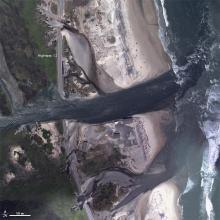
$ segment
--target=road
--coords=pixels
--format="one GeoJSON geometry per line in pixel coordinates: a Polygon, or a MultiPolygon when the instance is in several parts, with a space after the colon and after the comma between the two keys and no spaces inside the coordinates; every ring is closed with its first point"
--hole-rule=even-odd
{"type": "MultiPolygon", "coordinates": [[[[63,41],[61,32],[61,28],[58,28],[57,45],[57,79],[58,91],[61,97],[64,98],[64,89],[63,70],[63,41]]],[[[64,19],[65,5],[65,0],[58,0],[58,18],[59,20],[63,20],[64,19]]],[[[81,188],[80,179],[77,171],[76,166],[71,166],[71,171],[78,189],[79,193],[81,193],[81,188]]],[[[85,202],[84,207],[84,208],[87,214],[89,220],[94,220],[94,218],[91,210],[89,206],[85,202]]],[[[65,133],[64,131],[64,133],[67,138],[68,135],[68,129],[65,124],[64,122],[63,124],[65,133]]],[[[77,161],[75,153],[73,152],[71,156],[74,161],[77,161]]],[[[72,145],[71,148],[69,149],[72,149],[72,145]]]]}
{"type": "Polygon", "coordinates": [[[22,106],[24,102],[24,99],[23,94],[19,87],[17,82],[12,75],[9,69],[8,68],[6,60],[4,55],[4,51],[1,42],[0,45],[0,86],[8,97],[10,100],[13,113],[15,109],[22,106]]]}
{"type": "MultiPolygon", "coordinates": [[[[57,41],[57,79],[58,91],[62,98],[64,97],[64,88],[63,71],[62,65],[63,59],[63,43],[61,31],[61,28],[58,28],[57,41]]],[[[58,0],[58,17],[61,21],[64,17],[65,1],[63,0],[58,0]]]]}

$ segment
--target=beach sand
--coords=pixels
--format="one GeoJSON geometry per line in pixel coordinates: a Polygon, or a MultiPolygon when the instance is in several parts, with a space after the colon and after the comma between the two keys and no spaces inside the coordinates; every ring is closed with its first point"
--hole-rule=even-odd
{"type": "Polygon", "coordinates": [[[117,1],[113,0],[94,0],[89,2],[86,6],[76,7],[74,12],[77,18],[76,28],[88,38],[93,48],[97,64],[97,66],[104,70],[109,76],[113,78],[115,83],[118,87],[125,88],[146,80],[153,79],[167,71],[171,68],[171,62],[164,50],[161,42],[159,38],[159,25],[153,0],[132,1],[132,0],[117,1]]]}
{"type": "Polygon", "coordinates": [[[170,59],[164,51],[163,47],[159,38],[159,31],[158,20],[155,11],[156,11],[154,3],[152,0],[132,1],[126,0],[128,1],[122,1],[122,8],[125,19],[126,33],[126,39],[129,50],[132,57],[134,66],[137,72],[137,77],[134,82],[139,82],[143,80],[149,80],[157,77],[170,69],[171,63],[170,59]]]}
{"type": "MultiPolygon", "coordinates": [[[[165,52],[159,36],[159,28],[155,5],[153,0],[143,0],[139,1],[131,0],[124,0],[120,1],[114,0],[93,0],[82,6],[78,6],[74,9],[75,19],[74,23],[79,32],[83,33],[90,42],[96,61],[97,67],[103,69],[113,80],[118,89],[130,87],[143,81],[155,78],[171,69],[171,61],[169,57],[165,52]]],[[[166,144],[167,138],[164,131],[164,118],[167,124],[172,120],[172,116],[169,111],[165,110],[135,116],[136,124],[140,124],[142,136],[145,136],[146,142],[142,144],[144,149],[148,155],[143,163],[143,151],[133,151],[136,153],[130,155],[130,161],[136,161],[136,164],[130,164],[130,168],[137,173],[143,172],[152,162],[156,156],[166,144]]],[[[138,203],[138,207],[136,213],[140,216],[136,219],[162,219],[158,210],[162,210],[170,219],[174,220],[179,219],[179,211],[177,207],[178,190],[174,183],[169,181],[159,185],[150,192],[145,193],[138,203]],[[163,198],[158,204],[158,198],[163,198]],[[149,210],[147,214],[145,210],[149,210]]],[[[111,91],[106,86],[106,92],[111,91]]],[[[101,85],[108,85],[107,81],[101,85]]]]}
{"type": "Polygon", "coordinates": [[[179,190],[173,181],[169,180],[169,181],[163,183],[154,188],[153,190],[146,193],[141,196],[139,200],[135,211],[136,213],[136,220],[152,220],[150,219],[158,220],[167,219],[172,220],[176,220],[180,219],[180,215],[181,211],[178,205],[178,199],[180,194],[179,190]]]}
{"type": "MultiPolygon", "coordinates": [[[[170,69],[171,65],[171,61],[165,52],[159,37],[159,28],[156,10],[153,0],[134,1],[130,0],[117,1],[113,0],[92,0],[87,5],[76,7],[74,11],[78,22],[76,25],[77,29],[89,40],[91,47],[89,50],[88,43],[85,43],[85,37],[82,37],[81,44],[73,39],[80,36],[71,36],[64,29],[63,33],[66,38],[75,57],[77,62],[84,68],[85,72],[90,72],[91,68],[89,56],[94,53],[96,61],[98,67],[102,68],[113,80],[117,87],[113,88],[112,81],[106,80],[97,86],[101,85],[101,89],[106,92],[114,91],[121,88],[129,87],[145,80],[149,80],[157,77],[170,69]],[[109,36],[113,39],[109,41],[109,36]]],[[[136,161],[130,168],[137,173],[143,172],[144,169],[149,166],[158,153],[166,143],[166,136],[163,130],[163,118],[167,118],[167,111],[160,111],[149,113],[136,117],[136,124],[140,124],[144,132],[147,140],[143,147],[147,151],[147,161],[143,163],[143,158],[139,160],[141,164],[138,164],[138,157],[136,154],[130,155],[132,161],[136,161]]],[[[101,74],[96,77],[102,80],[101,74]]]]}
{"type": "Polygon", "coordinates": [[[139,173],[143,173],[151,164],[157,155],[163,148],[166,145],[167,139],[165,132],[165,129],[168,124],[172,121],[172,116],[171,111],[167,110],[160,110],[162,111],[157,111],[135,116],[136,122],[137,120],[141,128],[139,131],[139,138],[142,137],[141,141],[140,146],[143,146],[143,151],[146,156],[145,160],[141,159],[144,155],[141,155],[141,152],[139,152],[139,155],[134,155],[136,154],[130,156],[131,160],[135,162],[138,169],[135,170],[134,166],[132,167],[133,172],[139,173]],[[133,159],[136,158],[136,160],[133,159]]]}
{"type": "Polygon", "coordinates": [[[114,215],[113,220],[165,220],[163,219],[172,220],[177,220],[181,219],[181,209],[178,203],[178,200],[180,195],[180,191],[176,184],[173,180],[169,180],[162,183],[155,187],[154,189],[140,195],[130,203],[128,204],[114,215]]]}

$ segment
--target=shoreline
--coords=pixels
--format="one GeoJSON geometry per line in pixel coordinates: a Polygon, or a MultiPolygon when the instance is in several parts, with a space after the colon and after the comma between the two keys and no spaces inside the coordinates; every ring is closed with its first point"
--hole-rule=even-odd
{"type": "Polygon", "coordinates": [[[131,52],[133,59],[134,65],[137,71],[138,75],[136,81],[139,82],[143,80],[150,80],[159,76],[165,72],[171,70],[171,61],[164,49],[161,41],[159,37],[159,27],[157,15],[155,6],[153,0],[142,0],[142,4],[140,4],[136,1],[128,1],[124,3],[124,13],[127,18],[127,36],[126,38],[128,47],[131,52]],[[138,14],[140,16],[135,16],[138,14]]]}
{"type": "MultiPolygon", "coordinates": [[[[123,1],[119,2],[114,0],[107,1],[93,1],[84,6],[76,8],[76,13],[79,22],[77,29],[87,37],[93,49],[97,65],[101,67],[114,81],[116,85],[125,88],[135,85],[143,81],[147,81],[156,78],[171,69],[171,61],[164,49],[161,41],[159,37],[159,29],[158,18],[155,4],[153,0],[142,0],[141,3],[136,1],[123,1]],[[106,39],[110,32],[116,41],[109,43],[106,39]],[[90,11],[89,19],[85,20],[85,14],[90,11]],[[106,21],[104,16],[109,17],[106,21]]],[[[167,112],[159,112],[147,113],[143,116],[137,116],[136,119],[141,126],[145,134],[143,138],[149,140],[152,144],[146,144],[145,149],[149,145],[151,149],[149,161],[145,165],[137,166],[142,168],[139,170],[135,168],[136,173],[140,173],[149,166],[158,153],[166,143],[166,138],[161,125],[164,117],[166,118],[167,112]],[[155,122],[158,126],[153,126],[155,122]],[[161,117],[161,121],[157,119],[161,117]]],[[[103,85],[108,85],[104,91],[111,91],[106,79],[103,85]]],[[[147,150],[143,149],[144,153],[147,150]]]]}
{"type": "Polygon", "coordinates": [[[115,220],[127,219],[127,218],[136,220],[151,219],[157,220],[168,219],[177,220],[181,219],[181,208],[178,204],[179,197],[180,195],[180,191],[175,182],[171,179],[160,184],[153,189],[141,194],[136,198],[125,206],[128,208],[123,207],[116,213],[114,215],[112,219],[115,220]]]}
{"type": "MultiPolygon", "coordinates": [[[[171,69],[171,61],[164,48],[159,35],[159,19],[157,13],[155,4],[153,0],[142,0],[141,3],[136,1],[123,1],[119,2],[114,0],[102,1],[90,1],[87,5],[76,7],[75,12],[78,19],[78,24],[76,28],[80,33],[84,34],[91,44],[91,49],[95,56],[97,67],[103,69],[114,81],[115,85],[121,88],[128,88],[144,81],[148,81],[156,78],[171,69]],[[87,12],[90,11],[89,17],[87,18],[87,12]]],[[[136,150],[134,155],[130,154],[131,160],[136,158],[136,164],[130,165],[136,173],[141,173],[149,167],[153,160],[166,144],[167,138],[164,129],[164,122],[171,122],[172,116],[169,112],[169,118],[167,109],[166,111],[156,111],[140,115],[136,115],[134,120],[140,125],[141,132],[136,130],[138,140],[140,137],[139,146],[143,145],[142,139],[146,140],[142,151],[148,154],[146,158],[149,158],[145,162],[136,154],[141,152],[136,150]]],[[[178,194],[174,185],[168,185],[173,192],[173,199],[178,194]]],[[[103,85],[108,85],[108,81],[104,79],[103,85]]],[[[111,91],[107,86],[106,91],[111,91]]],[[[174,203],[172,209],[176,208],[174,203]]],[[[151,191],[157,190],[157,187],[151,191]]]]}
{"type": "Polygon", "coordinates": [[[135,210],[137,219],[142,219],[140,216],[151,219],[153,219],[157,220],[162,219],[161,216],[165,216],[162,218],[176,220],[180,219],[180,210],[178,206],[176,205],[178,202],[178,198],[180,194],[180,192],[176,185],[173,181],[169,180],[165,182],[160,184],[152,190],[145,193],[141,196],[139,200],[135,210]]]}
{"type": "MultiPolygon", "coordinates": [[[[99,32],[98,28],[92,29],[91,27],[81,28],[81,30],[86,35],[94,49],[94,51],[97,63],[102,68],[112,77],[116,85],[122,88],[126,88],[146,80],[147,81],[157,77],[171,69],[171,61],[169,57],[166,53],[162,43],[159,37],[159,20],[153,0],[152,1],[144,0],[142,2],[143,10],[137,1],[123,1],[116,3],[114,2],[121,14],[119,23],[124,30],[120,33],[117,26],[112,28],[116,41],[114,45],[109,44],[104,40],[102,42],[102,33],[99,39],[99,44],[96,40],[97,34],[99,37],[99,32]],[[120,34],[124,42],[120,42],[119,38],[120,34]],[[121,51],[121,57],[117,54],[121,51]],[[107,48],[108,54],[104,53],[107,48]],[[101,44],[103,47],[99,48],[101,44]],[[115,61],[116,57],[117,63],[115,61]]],[[[143,115],[139,115],[135,116],[136,124],[139,124],[142,130],[137,137],[140,141],[144,140],[143,152],[148,159],[144,162],[139,157],[135,156],[138,151],[134,151],[135,153],[130,152],[130,161],[136,161],[136,165],[135,163],[129,165],[131,170],[136,173],[141,173],[149,167],[153,160],[166,144],[167,138],[164,132],[164,118],[169,121],[173,120],[171,115],[167,116],[168,112],[166,111],[156,111],[158,112],[147,113],[143,115]]],[[[171,213],[174,211],[175,219],[180,219],[179,211],[175,203],[179,192],[175,184],[163,183],[153,189],[151,195],[159,187],[162,194],[166,193],[166,188],[173,192],[168,201],[163,201],[165,205],[170,208],[168,215],[172,217],[171,213]],[[169,201],[172,201],[172,205],[169,206],[169,201]]],[[[92,24],[96,27],[102,23],[102,18],[98,25],[92,24]]],[[[152,206],[152,210],[156,211],[152,206]]]]}
{"type": "Polygon", "coordinates": [[[114,0],[104,1],[99,1],[98,0],[89,2],[84,6],[75,8],[75,14],[77,18],[75,22],[76,28],[87,37],[92,46],[98,68],[103,69],[114,81],[116,85],[122,88],[126,88],[144,81],[148,81],[157,77],[171,69],[171,61],[165,51],[159,36],[159,27],[156,9],[153,0],[142,0],[142,5],[135,1],[118,1],[114,0]]]}
{"type": "MultiPolygon", "coordinates": [[[[94,12],[96,20],[94,19],[92,24],[90,21],[79,21],[80,25],[76,28],[88,38],[93,48],[96,60],[97,66],[101,67],[114,81],[116,85],[122,88],[126,88],[146,80],[147,81],[157,77],[171,69],[171,61],[164,49],[161,41],[159,37],[159,28],[157,12],[153,0],[143,0],[141,5],[134,1],[122,1],[120,2],[112,1],[108,4],[105,0],[103,4],[99,2],[100,5],[92,3],[82,7],[78,10],[78,15],[82,20],[87,10],[94,12]],[[107,10],[106,16],[109,17],[110,22],[105,25],[105,18],[100,15],[104,12],[102,6],[107,10]],[[110,34],[114,36],[115,42],[110,43],[104,38],[110,34]],[[101,8],[100,10],[97,19],[96,14],[97,8],[101,8]],[[118,15],[114,10],[118,9],[118,15]],[[110,4],[115,5],[112,9],[110,4]]],[[[140,146],[143,145],[142,149],[127,152],[132,162],[127,166],[135,173],[141,173],[149,167],[153,160],[166,144],[167,138],[164,132],[164,122],[169,123],[172,117],[168,111],[159,111],[155,112],[140,115],[136,115],[133,124],[136,134],[137,141],[140,146]],[[146,157],[140,158],[142,150],[146,157]],[[148,158],[147,160],[143,158],[148,158]]],[[[177,195],[174,186],[170,186],[170,190],[175,190],[174,194],[177,195]]]]}
{"type": "MultiPolygon", "coordinates": [[[[81,69],[93,79],[97,88],[101,88],[108,94],[95,97],[78,98],[75,102],[69,103],[68,99],[61,101],[48,103],[44,106],[30,106],[14,116],[2,118],[0,129],[9,126],[26,124],[38,121],[49,121],[63,119],[64,148],[68,158],[68,168],[78,187],[79,193],[83,193],[83,183],[91,177],[89,174],[81,175],[83,171],[79,167],[80,160],[90,160],[102,167],[95,159],[89,156],[94,156],[97,149],[97,156],[108,155],[103,159],[121,162],[120,166],[124,166],[136,174],[145,175],[153,161],[166,145],[167,139],[165,128],[171,121],[173,117],[170,109],[166,108],[171,102],[179,87],[175,82],[175,77],[171,68],[171,61],[165,51],[159,36],[158,18],[153,0],[128,1],[106,0],[93,0],[82,6],[77,6],[76,13],[80,22],[77,28],[79,32],[71,34],[64,28],[60,32],[57,41],[59,69],[58,74],[58,90],[62,97],[63,90],[63,68],[64,63],[63,58],[62,38],[64,35],[72,52],[72,56],[81,69]],[[91,148],[91,155],[82,154],[82,159],[74,152],[78,146],[79,153],[88,153],[91,148]],[[118,148],[114,158],[110,157],[118,148]],[[121,152],[122,157],[117,157],[121,152]],[[70,120],[74,118],[76,121],[70,120]]],[[[168,180],[171,176],[162,178],[161,182],[153,180],[152,188],[146,188],[142,181],[142,189],[136,191],[137,198],[131,196],[131,203],[137,202],[137,206],[131,207],[129,202],[121,207],[126,213],[128,219],[132,209],[138,220],[156,215],[160,216],[161,210],[173,219],[178,220],[178,210],[176,204],[179,192],[175,184],[168,180]],[[164,197],[163,201],[159,205],[158,198],[164,197]],[[145,212],[147,207],[149,211],[145,212]]],[[[51,140],[55,148],[53,155],[55,157],[60,154],[58,133],[53,124],[48,122],[41,125],[52,132],[51,140]]],[[[89,205],[93,195],[91,194],[90,201],[86,200],[84,206],[90,219],[94,218],[89,205]]],[[[105,217],[101,215],[100,219],[110,219],[111,209],[109,208],[105,217]]],[[[117,202],[121,199],[119,191],[120,186],[119,182],[116,189],[117,202]]],[[[115,178],[126,181],[122,178],[113,175],[107,180],[114,182],[115,178]]],[[[23,94],[18,93],[18,97],[23,101],[23,94]]],[[[9,86],[14,82],[8,78],[9,86]]],[[[58,17],[65,17],[64,12],[58,17]]],[[[64,9],[62,4],[58,9],[64,9]]],[[[136,190],[131,188],[131,194],[136,190]]],[[[64,1],[60,0],[58,6],[64,1]]],[[[157,172],[159,179],[161,173],[157,172]]],[[[102,182],[102,176],[99,181],[102,182]]]]}

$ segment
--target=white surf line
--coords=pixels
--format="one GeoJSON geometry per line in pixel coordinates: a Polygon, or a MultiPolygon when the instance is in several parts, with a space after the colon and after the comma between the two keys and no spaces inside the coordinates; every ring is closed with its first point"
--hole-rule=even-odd
{"type": "Polygon", "coordinates": [[[161,0],[161,2],[163,14],[164,19],[166,27],[170,26],[169,25],[169,23],[167,13],[165,6],[165,0],[161,0]]]}
{"type": "Polygon", "coordinates": [[[200,172],[201,178],[202,178],[201,182],[201,186],[203,190],[201,207],[202,213],[200,214],[204,214],[204,209],[207,215],[208,220],[215,220],[215,215],[213,205],[211,200],[213,192],[213,186],[217,172],[215,166],[217,160],[219,155],[220,149],[219,150],[220,142],[220,122],[217,118],[219,114],[219,109],[220,98],[219,100],[220,94],[220,86],[215,85],[208,91],[207,110],[207,114],[211,114],[214,116],[216,115],[216,121],[211,120],[207,120],[203,122],[202,129],[205,135],[208,142],[208,145],[203,154],[203,159],[202,166],[200,172]]]}
{"type": "Polygon", "coordinates": [[[158,0],[154,0],[154,3],[156,8],[159,25],[159,37],[165,51],[169,57],[171,61],[172,68],[177,78],[177,84],[181,85],[185,82],[184,81],[182,77],[183,76],[179,76],[178,72],[185,71],[187,67],[188,63],[184,66],[178,66],[177,63],[177,59],[175,55],[175,53],[168,49],[168,45],[170,44],[170,40],[167,36],[166,34],[167,28],[169,25],[169,23],[167,13],[165,6],[165,0],[160,0],[161,4],[160,6],[158,0]],[[165,22],[165,26],[163,25],[165,22]]]}
{"type": "Polygon", "coordinates": [[[204,152],[203,156],[203,160],[201,170],[200,172],[201,176],[201,187],[203,190],[202,194],[201,209],[202,215],[204,216],[206,212],[208,219],[206,220],[214,220],[215,215],[213,207],[212,200],[211,202],[213,192],[212,192],[214,181],[216,176],[215,163],[215,159],[214,161],[211,155],[216,154],[218,155],[218,149],[211,145],[212,146],[209,145],[207,149],[204,152]]]}

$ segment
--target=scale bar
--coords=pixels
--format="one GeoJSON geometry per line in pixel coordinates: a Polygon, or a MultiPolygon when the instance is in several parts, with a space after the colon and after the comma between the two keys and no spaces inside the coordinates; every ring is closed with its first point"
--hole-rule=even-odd
{"type": "Polygon", "coordinates": [[[31,217],[31,215],[9,215],[9,217],[31,217]]]}

